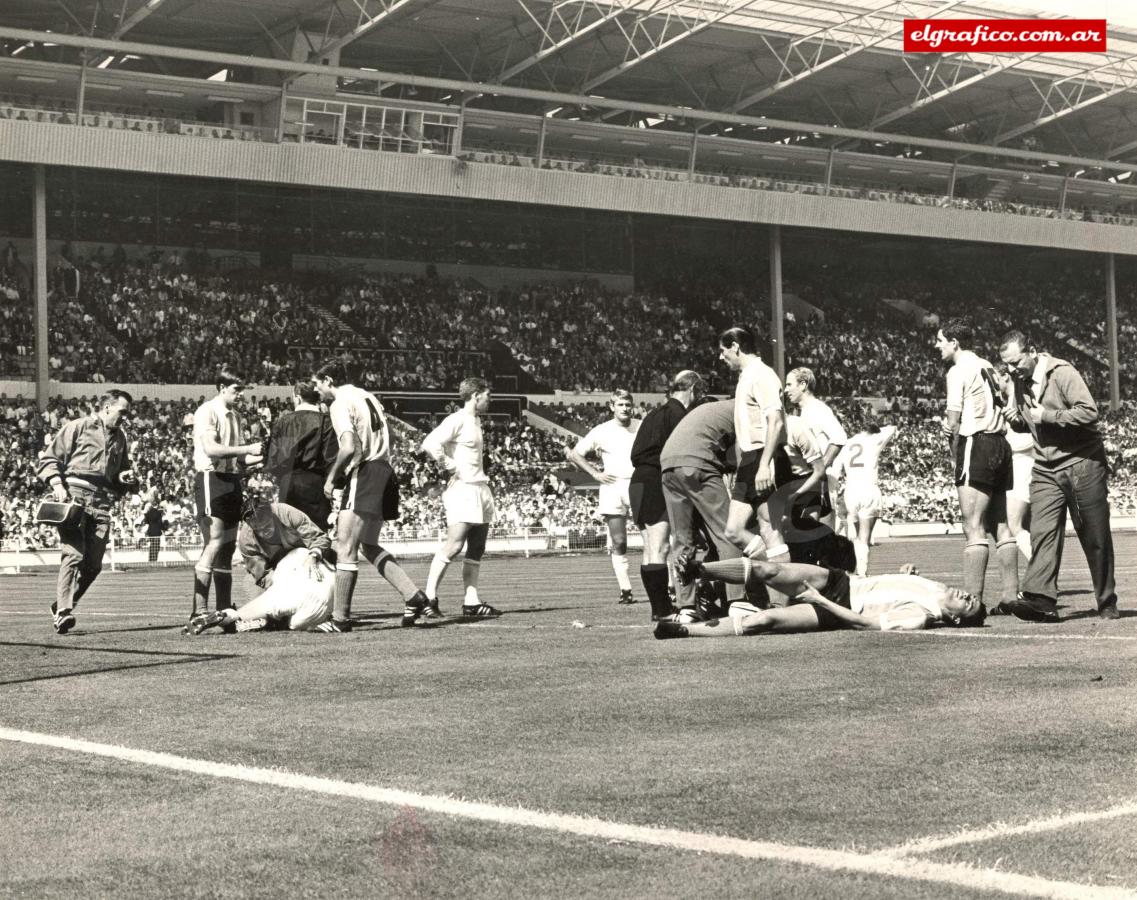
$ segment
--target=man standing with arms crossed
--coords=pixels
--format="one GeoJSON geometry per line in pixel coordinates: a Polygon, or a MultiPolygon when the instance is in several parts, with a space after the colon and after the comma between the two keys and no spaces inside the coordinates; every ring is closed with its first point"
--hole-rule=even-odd
{"type": "Polygon", "coordinates": [[[324,483],[324,494],[330,501],[336,488],[343,488],[343,497],[335,529],[335,550],[337,555],[333,617],[316,629],[325,633],[343,633],[352,631],[351,604],[358,575],[358,556],[361,549],[365,558],[404,598],[403,626],[413,625],[426,606],[426,598],[397,563],[393,555],[379,545],[378,540],[384,521],[398,519],[398,484],[389,461],[390,443],[388,428],[382,406],[372,394],[347,382],[345,367],[340,360],[323,365],[313,376],[313,384],[324,402],[329,403],[331,423],[337,437],[339,450],[324,483]]]}
{"type": "Polygon", "coordinates": [[[1106,620],[1119,619],[1114,574],[1114,557],[1107,490],[1109,470],[1100,430],[1098,409],[1082,377],[1069,362],[1035,351],[1021,331],[1009,331],[1002,339],[999,358],[1009,367],[1013,380],[1013,408],[1008,411],[1013,429],[1028,429],[1035,441],[1035,461],[1031,484],[1031,555],[1018,598],[1008,604],[1011,613],[1024,620],[1057,623],[1057,578],[1061,559],[1067,511],[1072,513],[1074,526],[1089,565],[1099,616],[1106,620]]]}
{"type": "Polygon", "coordinates": [[[74,608],[101,572],[103,557],[111,530],[110,509],[123,493],[137,488],[128,456],[127,438],[118,424],[132,403],[131,394],[113,388],[100,397],[96,414],[64,423],[41,458],[37,473],[39,478],[50,486],[55,502],[75,502],[83,509],[78,523],[58,526],[61,550],[56,599],[51,606],[55,631],[62,635],[75,626],[74,608]]]}
{"type": "Polygon", "coordinates": [[[483,462],[484,438],[480,417],[489,410],[490,388],[484,378],[464,378],[459,387],[459,396],[464,405],[462,409],[446,417],[422,442],[422,449],[448,474],[449,483],[442,497],[447,521],[447,536],[444,544],[432,559],[426,587],[429,615],[440,616],[437,592],[440,581],[453,558],[466,549],[462,573],[465,591],[461,615],[467,618],[491,618],[501,615],[497,609],[480,601],[478,590],[481,563],[485,550],[489,528],[495,516],[495,508],[483,462]]]}
{"type": "Polygon", "coordinates": [[[1006,494],[1013,486],[1010,446],[1005,438],[1004,399],[991,364],[964,347],[972,344],[974,332],[970,324],[961,319],[951,319],[944,322],[936,334],[935,344],[944,361],[952,364],[947,374],[946,411],[942,427],[951,444],[955,483],[959,497],[965,540],[963,571],[964,591],[984,600],[985,575],[989,557],[989,536],[994,536],[1002,580],[1003,603],[1014,601],[1018,591],[1018,546],[1007,525],[1006,494]]]}
{"type": "Polygon", "coordinates": [[[211,585],[215,592],[215,609],[222,610],[232,607],[232,563],[243,500],[243,473],[245,465],[260,462],[261,442],[247,443],[242,419],[234,408],[244,391],[245,383],[241,376],[223,367],[216,378],[217,396],[198,407],[193,416],[193,435],[195,478],[195,510],[204,546],[194,571],[193,605],[189,619],[207,610],[211,585]]]}

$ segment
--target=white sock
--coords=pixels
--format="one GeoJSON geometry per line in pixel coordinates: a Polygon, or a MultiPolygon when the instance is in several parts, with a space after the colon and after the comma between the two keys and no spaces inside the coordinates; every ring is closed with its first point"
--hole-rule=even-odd
{"type": "Polygon", "coordinates": [[[432,559],[428,576],[425,592],[429,599],[437,599],[437,592],[439,584],[451,560],[439,552],[432,559]]]}
{"type": "Polygon", "coordinates": [[[611,562],[621,591],[631,591],[631,583],[629,575],[629,564],[627,556],[623,554],[611,553],[611,562]]]}
{"type": "Polygon", "coordinates": [[[859,540],[854,542],[854,547],[856,559],[856,574],[863,577],[867,575],[867,571],[869,556],[869,545],[859,540]]]}
{"type": "Polygon", "coordinates": [[[470,606],[480,605],[480,600],[478,594],[478,584],[480,573],[480,561],[466,559],[463,563],[463,580],[465,587],[465,593],[464,604],[470,606]]]}

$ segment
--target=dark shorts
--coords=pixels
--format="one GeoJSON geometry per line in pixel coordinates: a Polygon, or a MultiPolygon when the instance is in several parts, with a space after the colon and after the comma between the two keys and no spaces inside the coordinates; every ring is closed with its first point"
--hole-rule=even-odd
{"type": "Polygon", "coordinates": [[[636,468],[631,478],[629,489],[629,497],[635,524],[641,528],[667,521],[667,509],[663,491],[661,470],[647,465],[636,468]]]}
{"type": "Polygon", "coordinates": [[[795,497],[790,512],[793,527],[803,531],[811,531],[819,527],[819,521],[833,512],[833,508],[830,501],[828,487],[824,478],[820,485],[814,490],[802,495],[795,497]]]}
{"type": "Polygon", "coordinates": [[[240,522],[243,496],[243,481],[241,475],[233,473],[220,473],[211,471],[195,473],[195,506],[198,517],[207,516],[220,519],[226,527],[235,526],[240,522]]]}
{"type": "MultiPolygon", "coordinates": [[[[831,567],[826,585],[820,592],[826,599],[838,605],[850,610],[850,581],[848,573],[840,569],[831,567]]],[[[827,609],[815,605],[814,609],[818,618],[820,630],[838,630],[848,628],[848,624],[827,609]]]]}
{"type": "Polygon", "coordinates": [[[959,438],[956,445],[955,472],[955,486],[965,485],[989,491],[1010,491],[1013,487],[1012,453],[1008,442],[1002,433],[980,433],[972,436],[959,438]]]}
{"type": "Polygon", "coordinates": [[[758,506],[767,501],[778,488],[790,483],[794,478],[789,458],[780,450],[774,456],[772,463],[774,470],[774,486],[760,492],[755,488],[755,479],[759,466],[762,450],[744,451],[737,471],[735,483],[731,495],[732,500],[758,506]]]}
{"type": "Polygon", "coordinates": [[[352,511],[360,515],[378,517],[386,521],[393,521],[399,518],[399,490],[396,477],[389,463],[385,460],[376,460],[363,463],[350,475],[344,488],[342,509],[352,511]]]}

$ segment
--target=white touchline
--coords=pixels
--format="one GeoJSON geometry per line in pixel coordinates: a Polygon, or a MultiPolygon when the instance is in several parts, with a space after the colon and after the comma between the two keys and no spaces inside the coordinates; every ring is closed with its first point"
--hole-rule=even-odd
{"type": "Polygon", "coordinates": [[[268,769],[234,765],[8,728],[0,726],[0,740],[44,746],[176,771],[378,803],[509,826],[525,827],[586,837],[812,867],[825,870],[851,872],[952,885],[1019,896],[1073,900],[1137,900],[1137,891],[1065,882],[1008,872],[937,863],[901,856],[879,855],[726,837],[710,834],[614,822],[596,818],[536,811],[411,792],[268,769]]]}
{"type": "Polygon", "coordinates": [[[1035,632],[1027,634],[1013,634],[991,633],[952,629],[935,629],[916,631],[893,631],[888,633],[894,635],[904,635],[925,637],[967,638],[997,640],[1071,641],[1137,641],[1137,635],[1103,635],[1059,634],[1052,631],[1055,626],[1043,625],[1035,632]]]}
{"type": "Polygon", "coordinates": [[[881,855],[905,855],[931,852],[948,847],[1025,834],[1032,834],[1072,827],[1118,818],[1137,816],[1137,802],[1130,802],[1098,811],[1074,813],[1033,820],[1019,825],[997,824],[978,829],[963,831],[948,836],[921,838],[877,853],[881,855]]]}

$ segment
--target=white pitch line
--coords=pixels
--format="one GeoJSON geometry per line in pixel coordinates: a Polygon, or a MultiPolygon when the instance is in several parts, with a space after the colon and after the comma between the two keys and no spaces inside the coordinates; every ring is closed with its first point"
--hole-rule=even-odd
{"type": "Polygon", "coordinates": [[[703,833],[628,824],[589,817],[535,811],[292,773],[278,770],[241,766],[0,727],[0,740],[54,748],[181,772],[391,805],[506,826],[516,826],[583,837],[804,866],[834,872],[851,872],[1056,900],[1137,900],[1137,892],[1127,889],[1078,884],[1007,872],[896,856],[861,854],[829,849],[732,838],[703,833]]]}
{"type": "Polygon", "coordinates": [[[1137,816],[1137,802],[1130,802],[1099,811],[1075,813],[1034,820],[1017,825],[997,824],[941,837],[921,838],[886,850],[878,851],[880,855],[893,856],[928,853],[949,847],[1027,834],[1034,834],[1119,818],[1137,816]]]}
{"type": "Polygon", "coordinates": [[[1137,635],[1092,635],[1062,634],[1053,632],[1054,625],[1039,625],[1037,633],[1019,634],[990,633],[951,629],[934,629],[919,631],[894,631],[889,633],[895,635],[903,635],[925,637],[964,638],[999,640],[1076,641],[1137,641],[1137,635]]]}

